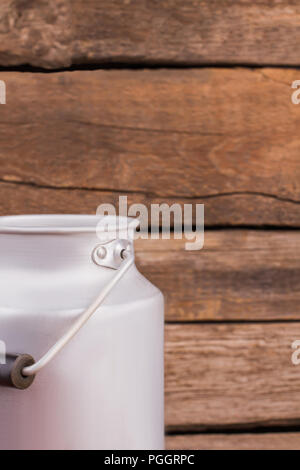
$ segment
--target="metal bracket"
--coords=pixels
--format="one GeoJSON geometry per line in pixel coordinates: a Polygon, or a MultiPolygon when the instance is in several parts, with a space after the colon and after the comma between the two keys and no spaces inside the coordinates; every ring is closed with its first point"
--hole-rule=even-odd
{"type": "Polygon", "coordinates": [[[94,249],[91,256],[93,261],[96,265],[113,269],[117,270],[121,265],[124,258],[124,252],[129,253],[133,253],[133,244],[129,240],[123,239],[118,239],[97,245],[94,249]]]}

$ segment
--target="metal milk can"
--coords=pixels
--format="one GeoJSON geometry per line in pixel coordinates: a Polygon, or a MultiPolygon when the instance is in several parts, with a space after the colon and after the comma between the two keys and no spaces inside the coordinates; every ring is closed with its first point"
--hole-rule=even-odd
{"type": "MultiPolygon", "coordinates": [[[[0,449],[15,450],[164,449],[163,367],[164,317],[164,305],[162,293],[141,275],[134,264],[133,241],[128,231],[126,237],[120,230],[117,237],[109,232],[106,240],[99,239],[96,229],[102,217],[82,215],[0,216],[0,348],[5,354],[0,362],[0,449]]],[[[128,218],[117,218],[118,224],[127,224],[128,218]]]]}

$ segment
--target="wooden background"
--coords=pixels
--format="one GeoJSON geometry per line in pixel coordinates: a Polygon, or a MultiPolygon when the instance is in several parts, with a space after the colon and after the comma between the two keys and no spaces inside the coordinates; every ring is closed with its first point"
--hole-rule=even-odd
{"type": "Polygon", "coordinates": [[[198,252],[184,252],[184,240],[140,242],[136,245],[139,267],[165,294],[167,302],[166,324],[166,415],[167,447],[174,449],[300,449],[300,368],[291,363],[291,343],[300,337],[300,107],[291,103],[291,82],[300,79],[300,2],[293,0],[67,0],[2,0],[0,4],[0,77],[7,85],[7,104],[0,107],[0,214],[43,213],[93,213],[101,202],[117,202],[119,194],[128,195],[130,203],[204,203],[206,225],[205,248],[198,252]]]}

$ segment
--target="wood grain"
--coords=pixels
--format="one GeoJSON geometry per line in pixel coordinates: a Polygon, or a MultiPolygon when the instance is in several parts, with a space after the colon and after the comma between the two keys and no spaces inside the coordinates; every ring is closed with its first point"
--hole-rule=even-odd
{"type": "MultiPolygon", "coordinates": [[[[94,212],[100,200],[128,193],[132,201],[139,203],[205,203],[207,226],[224,225],[255,225],[300,226],[300,166],[299,161],[300,141],[299,137],[300,115],[299,108],[291,103],[291,82],[299,76],[296,69],[265,69],[259,70],[234,69],[85,71],[44,74],[1,73],[1,77],[7,84],[7,104],[1,107],[0,132],[0,186],[8,182],[16,198],[15,211],[21,211],[18,201],[26,193],[27,211],[36,211],[36,200],[40,201],[40,211],[55,211],[56,205],[63,212],[94,212]],[[70,194],[59,192],[63,189],[70,190],[70,194]]],[[[0,198],[2,214],[11,208],[15,201],[0,198]]],[[[4,185],[0,191],[5,195],[8,187],[4,185]]]]}
{"type": "Polygon", "coordinates": [[[166,437],[166,448],[170,450],[300,450],[300,433],[275,433],[257,433],[253,434],[249,433],[233,434],[196,434],[174,435],[170,435],[166,437]]]}
{"type": "Polygon", "coordinates": [[[291,345],[300,335],[299,323],[257,324],[219,324],[181,324],[167,325],[166,334],[166,417],[167,429],[172,431],[210,429],[233,427],[239,428],[278,425],[300,425],[300,366],[293,365],[291,361],[291,345]]]}
{"type": "MultiPolygon", "coordinates": [[[[231,194],[225,196],[217,194],[213,197],[191,198],[172,196],[168,197],[162,196],[156,196],[152,193],[127,190],[123,188],[119,190],[83,189],[79,187],[54,187],[27,181],[23,176],[17,176],[18,169],[16,164],[0,178],[0,215],[19,214],[28,213],[32,214],[47,213],[80,213],[95,214],[98,206],[103,203],[113,204],[118,211],[119,196],[123,195],[128,197],[128,206],[135,204],[144,204],[150,212],[152,204],[179,204],[183,210],[184,204],[193,204],[193,215],[197,204],[205,204],[205,224],[207,228],[229,226],[263,227],[267,226],[276,227],[300,227],[300,206],[298,201],[283,201],[274,196],[249,194],[245,195],[231,194]]],[[[30,165],[25,152],[20,164],[28,166],[29,170],[25,177],[30,180],[39,179],[38,173],[34,174],[30,169],[30,165]]],[[[44,172],[48,164],[40,156],[41,164],[44,172]]],[[[82,179],[87,168],[83,165],[82,170],[82,179]]],[[[151,175],[151,168],[147,168],[148,177],[151,175]]],[[[54,165],[59,164],[58,160],[54,165]]],[[[100,168],[103,163],[99,163],[100,168]]],[[[101,180],[105,179],[101,175],[101,180]]]]}
{"type": "Polygon", "coordinates": [[[166,316],[167,321],[250,321],[299,320],[300,316],[300,231],[274,231],[224,230],[222,231],[206,231],[204,247],[201,251],[185,251],[186,240],[138,240],[136,244],[138,267],[149,279],[161,289],[165,296],[167,305],[166,316]]]}
{"type": "MultiPolygon", "coordinates": [[[[70,52],[70,47],[73,35],[72,28],[72,23],[71,0],[53,0],[49,2],[46,0],[1,0],[0,9],[0,65],[7,66],[27,64],[40,67],[51,68],[61,67],[71,65],[70,52]]],[[[77,0],[72,4],[76,4],[77,0]]]]}
{"type": "Polygon", "coordinates": [[[275,2],[260,0],[249,2],[241,0],[208,0],[196,2],[191,0],[53,0],[2,0],[0,10],[1,29],[0,34],[0,65],[11,65],[28,64],[50,68],[65,67],[75,64],[111,63],[178,64],[276,64],[299,65],[299,57],[296,46],[300,40],[300,35],[298,26],[300,19],[300,4],[294,0],[282,0],[275,2]]]}

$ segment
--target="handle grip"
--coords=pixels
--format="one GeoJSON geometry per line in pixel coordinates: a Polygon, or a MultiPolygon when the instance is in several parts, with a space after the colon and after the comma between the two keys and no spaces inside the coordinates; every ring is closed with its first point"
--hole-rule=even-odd
{"type": "Polygon", "coordinates": [[[32,366],[35,362],[32,356],[25,354],[19,355],[6,355],[6,364],[0,366],[0,386],[12,387],[20,390],[24,390],[31,386],[35,378],[35,375],[25,376],[22,372],[25,367],[32,366]]]}

